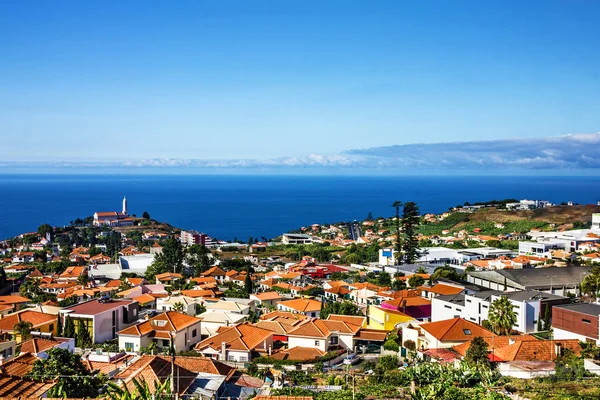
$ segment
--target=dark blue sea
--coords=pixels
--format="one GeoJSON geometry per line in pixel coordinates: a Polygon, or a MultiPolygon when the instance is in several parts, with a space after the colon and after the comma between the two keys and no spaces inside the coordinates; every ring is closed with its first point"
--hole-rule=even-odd
{"type": "Polygon", "coordinates": [[[555,202],[572,201],[584,204],[595,203],[600,199],[600,177],[498,176],[406,176],[402,177],[282,176],[147,175],[0,175],[0,238],[6,238],[25,232],[35,231],[42,222],[61,227],[78,217],[83,218],[97,211],[120,211],[122,196],[127,195],[130,212],[140,216],[146,210],[153,218],[186,229],[196,229],[219,239],[275,237],[289,230],[313,223],[347,221],[364,219],[370,211],[375,216],[390,216],[393,212],[391,205],[395,200],[417,202],[423,212],[441,212],[456,204],[507,198],[543,199],[555,202]]]}

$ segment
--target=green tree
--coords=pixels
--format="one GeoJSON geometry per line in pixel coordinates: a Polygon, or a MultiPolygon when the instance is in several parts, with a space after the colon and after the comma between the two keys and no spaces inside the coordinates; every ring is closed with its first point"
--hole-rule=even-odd
{"type": "Polygon", "coordinates": [[[336,302],[331,302],[324,304],[322,304],[322,308],[318,317],[322,319],[326,319],[331,314],[357,316],[363,316],[358,306],[353,303],[346,301],[336,302]]]}
{"type": "Polygon", "coordinates": [[[414,274],[408,278],[408,283],[410,287],[417,287],[422,285],[425,283],[425,279],[422,277],[416,274],[414,274]]]}
{"type": "Polygon", "coordinates": [[[90,348],[92,345],[92,338],[88,329],[82,318],[78,322],[78,331],[76,335],[76,340],[77,346],[83,349],[90,348]]]}
{"type": "Polygon", "coordinates": [[[33,327],[33,325],[31,322],[22,320],[13,325],[13,329],[14,335],[20,337],[22,341],[26,340],[30,337],[30,333],[33,327]]]}
{"type": "Polygon", "coordinates": [[[62,336],[63,330],[63,321],[61,317],[60,318],[60,314],[58,317],[57,315],[57,337],[64,337],[62,336]]]}
{"type": "Polygon", "coordinates": [[[179,312],[183,312],[185,307],[183,303],[181,302],[176,302],[173,306],[173,310],[179,312]]]}
{"type": "Polygon", "coordinates": [[[206,312],[206,308],[202,305],[197,303],[195,305],[195,314],[198,315],[203,313],[206,312]]]}
{"type": "Polygon", "coordinates": [[[253,282],[251,276],[251,271],[250,267],[248,267],[245,278],[245,280],[244,284],[245,290],[248,294],[252,294],[253,292],[253,282]]]}
{"type": "Polygon", "coordinates": [[[146,211],[144,211],[142,215],[142,218],[149,220],[150,218],[150,214],[146,211]]]}
{"type": "Polygon", "coordinates": [[[8,281],[7,280],[7,276],[5,271],[3,267],[0,267],[0,289],[1,289],[7,286],[8,281]]]}
{"type": "Polygon", "coordinates": [[[543,328],[546,332],[547,331],[551,329],[551,306],[547,304],[546,305],[544,316],[544,324],[543,328]]]}
{"type": "Polygon", "coordinates": [[[489,309],[488,316],[488,321],[492,329],[496,334],[503,335],[509,335],[513,327],[517,321],[516,315],[513,309],[515,307],[506,296],[501,296],[501,297],[493,301],[489,309]]]}
{"type": "Polygon", "coordinates": [[[64,319],[63,337],[70,338],[75,338],[75,328],[74,323],[71,317],[67,315],[64,319]]]}
{"type": "Polygon", "coordinates": [[[391,205],[395,210],[395,223],[396,237],[395,250],[396,264],[402,264],[403,257],[402,254],[402,248],[401,231],[400,226],[401,228],[400,215],[400,207],[402,206],[402,202],[396,201],[391,205]]]}
{"type": "Polygon", "coordinates": [[[389,273],[385,272],[380,272],[378,275],[378,285],[383,287],[387,287],[391,286],[391,277],[389,273]]]}
{"type": "Polygon", "coordinates": [[[478,336],[472,340],[468,349],[467,350],[464,360],[471,365],[479,367],[489,367],[489,358],[488,345],[482,337],[478,336]]]}
{"type": "Polygon", "coordinates": [[[417,229],[420,223],[420,215],[419,208],[415,202],[408,202],[404,203],[402,219],[402,227],[404,238],[402,246],[404,261],[409,264],[413,264],[419,256],[419,247],[417,235],[418,235],[417,229]]]}
{"type": "Polygon", "coordinates": [[[189,266],[193,269],[194,276],[200,276],[204,272],[210,268],[212,264],[211,258],[212,256],[210,251],[204,245],[198,244],[194,244],[187,249],[186,254],[186,261],[189,266]]]}
{"type": "Polygon", "coordinates": [[[73,354],[68,350],[55,347],[47,350],[48,357],[45,359],[39,359],[35,362],[31,371],[27,376],[36,380],[57,380],[58,383],[54,390],[48,393],[50,398],[61,394],[65,397],[76,398],[94,398],[98,397],[98,392],[104,383],[104,378],[102,374],[98,375],[96,371],[89,371],[81,361],[80,356],[73,354]]]}
{"type": "Polygon", "coordinates": [[[397,369],[398,367],[398,357],[394,355],[385,355],[387,356],[382,356],[378,358],[378,366],[380,366],[384,371],[388,371],[397,369]]]}
{"type": "Polygon", "coordinates": [[[461,278],[459,274],[457,273],[455,269],[450,266],[446,265],[447,266],[443,266],[437,267],[431,277],[431,280],[435,281],[443,279],[454,281],[459,281],[461,278]]]}
{"type": "Polygon", "coordinates": [[[155,272],[151,280],[154,278],[154,275],[167,272],[181,273],[183,268],[184,255],[184,250],[180,241],[179,241],[174,238],[170,238],[165,241],[161,254],[156,255],[154,263],[150,266],[158,265],[160,270],[160,271],[155,272]]]}
{"type": "Polygon", "coordinates": [[[47,234],[50,234],[52,240],[53,228],[50,224],[43,224],[39,226],[37,231],[39,236],[44,237],[46,237],[47,234]]]}

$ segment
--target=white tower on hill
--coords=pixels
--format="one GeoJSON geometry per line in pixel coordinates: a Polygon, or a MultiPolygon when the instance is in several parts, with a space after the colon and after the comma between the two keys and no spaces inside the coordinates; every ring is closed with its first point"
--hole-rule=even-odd
{"type": "Polygon", "coordinates": [[[126,215],[128,215],[127,208],[127,201],[126,196],[124,196],[122,204],[122,213],[126,215]]]}

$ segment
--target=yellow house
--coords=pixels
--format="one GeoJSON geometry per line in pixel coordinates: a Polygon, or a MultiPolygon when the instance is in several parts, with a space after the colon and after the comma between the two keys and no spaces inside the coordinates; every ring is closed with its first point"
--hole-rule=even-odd
{"type": "Polygon", "coordinates": [[[57,316],[30,310],[24,310],[19,312],[7,315],[0,316],[0,334],[6,339],[13,337],[18,344],[22,341],[21,335],[15,334],[14,329],[15,325],[24,321],[31,323],[31,331],[50,333],[54,336],[57,334],[57,316]]]}
{"type": "Polygon", "coordinates": [[[372,329],[383,330],[389,331],[394,329],[397,324],[416,320],[412,317],[399,311],[389,309],[385,309],[375,305],[369,305],[369,322],[368,327],[372,329]]]}

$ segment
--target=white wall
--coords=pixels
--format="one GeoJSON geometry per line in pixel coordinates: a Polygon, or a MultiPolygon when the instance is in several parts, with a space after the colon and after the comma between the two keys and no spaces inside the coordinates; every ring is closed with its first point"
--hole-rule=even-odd
{"type": "MultiPolygon", "coordinates": [[[[581,341],[586,342],[588,338],[584,336],[579,334],[553,327],[553,337],[555,340],[576,339],[581,341]]],[[[596,340],[596,344],[600,346],[600,340],[596,340]]]]}
{"type": "Polygon", "coordinates": [[[325,352],[328,350],[328,345],[329,339],[325,338],[312,338],[296,337],[288,336],[288,348],[298,347],[317,348],[325,352]],[[320,342],[317,346],[316,341],[320,342]]]}

